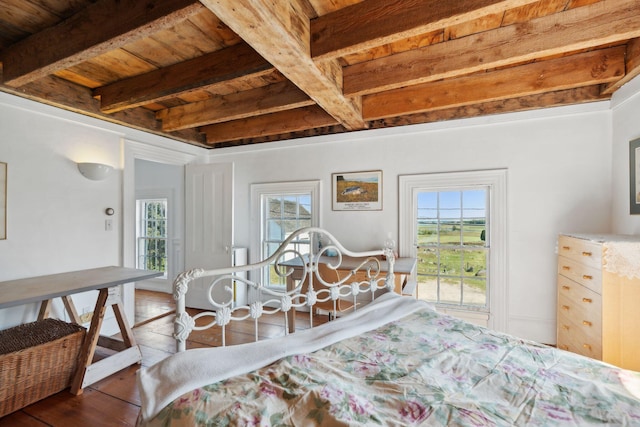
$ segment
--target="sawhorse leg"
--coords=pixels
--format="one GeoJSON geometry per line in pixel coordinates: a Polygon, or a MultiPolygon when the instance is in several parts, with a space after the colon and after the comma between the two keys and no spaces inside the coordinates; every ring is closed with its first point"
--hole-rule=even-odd
{"type": "Polygon", "coordinates": [[[100,289],[91,323],[79,355],[77,368],[71,386],[71,393],[78,395],[82,393],[85,387],[98,381],[133,364],[141,362],[142,355],[126,319],[122,305],[119,287],[100,289]],[[100,332],[106,310],[109,305],[112,307],[121,332],[124,341],[117,346],[108,345],[116,341],[111,339],[101,339],[100,332]],[[119,352],[97,362],[92,362],[98,341],[106,346],[118,347],[119,352]]]}

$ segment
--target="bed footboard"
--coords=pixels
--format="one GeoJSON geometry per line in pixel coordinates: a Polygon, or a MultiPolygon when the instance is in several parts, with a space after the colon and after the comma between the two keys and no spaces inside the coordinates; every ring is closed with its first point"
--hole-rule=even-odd
{"type": "Polygon", "coordinates": [[[179,274],[173,285],[173,295],[176,301],[176,316],[174,326],[174,337],[177,342],[177,351],[186,350],[186,341],[190,333],[218,326],[221,330],[221,344],[226,346],[226,327],[230,322],[253,319],[255,340],[259,340],[258,321],[262,316],[284,313],[283,320],[284,335],[292,330],[294,315],[297,310],[309,312],[310,324],[313,328],[313,315],[318,308],[327,311],[331,317],[337,317],[345,308],[355,311],[362,302],[372,300],[381,292],[394,292],[394,248],[390,245],[379,250],[364,252],[353,252],[345,248],[327,231],[320,228],[308,227],[297,230],[288,237],[270,257],[258,263],[212,270],[192,269],[179,274]],[[192,316],[186,311],[185,298],[191,281],[201,278],[212,278],[206,294],[212,309],[199,312],[192,316]],[[255,300],[243,305],[234,304],[234,286],[245,285],[255,300]],[[300,243],[310,248],[307,254],[299,251],[300,243]],[[286,286],[276,287],[270,285],[274,282],[286,283],[286,286]],[[222,299],[213,295],[226,295],[222,299]],[[225,292],[215,292],[221,288],[225,292]]]}

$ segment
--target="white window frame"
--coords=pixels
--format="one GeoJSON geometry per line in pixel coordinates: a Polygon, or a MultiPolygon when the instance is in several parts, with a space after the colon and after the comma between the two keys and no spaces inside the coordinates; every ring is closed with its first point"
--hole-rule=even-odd
{"type": "MultiPolygon", "coordinates": [[[[488,213],[490,217],[489,239],[491,255],[489,261],[489,313],[487,321],[488,327],[495,330],[507,331],[508,307],[507,261],[507,169],[502,169],[491,170],[456,172],[435,173],[399,176],[399,252],[401,256],[417,257],[417,244],[416,240],[417,232],[417,193],[427,191],[436,191],[455,190],[478,186],[485,186],[489,188],[489,200],[488,213]]],[[[458,311],[466,316],[475,317],[483,315],[471,311],[446,309],[454,314],[458,311]]],[[[410,280],[417,280],[416,275],[414,271],[410,280]]]]}
{"type": "MultiPolygon", "coordinates": [[[[290,194],[310,194],[311,198],[311,226],[315,227],[319,227],[321,223],[320,219],[321,205],[321,180],[309,180],[311,181],[283,182],[251,184],[251,236],[250,255],[251,263],[255,263],[264,259],[262,239],[263,233],[262,227],[264,211],[263,213],[262,199],[264,196],[290,194]]],[[[252,280],[259,280],[259,277],[252,277],[252,280]]],[[[253,301],[252,295],[249,296],[250,301],[253,301]]]]}
{"type": "Polygon", "coordinates": [[[136,242],[134,246],[135,256],[135,266],[137,266],[138,258],[137,250],[138,230],[140,226],[140,220],[138,210],[138,202],[141,200],[167,199],[167,241],[166,245],[167,257],[167,268],[164,276],[146,280],[142,284],[141,288],[145,289],[166,291],[166,287],[171,285],[174,274],[174,270],[177,260],[175,259],[176,255],[173,236],[174,230],[174,216],[171,212],[175,212],[175,203],[172,189],[155,189],[153,190],[140,190],[136,192],[135,197],[135,238],[136,242]]]}

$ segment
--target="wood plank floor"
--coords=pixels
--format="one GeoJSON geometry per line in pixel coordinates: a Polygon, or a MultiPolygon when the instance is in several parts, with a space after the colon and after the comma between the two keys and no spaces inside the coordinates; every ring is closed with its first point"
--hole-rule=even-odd
{"type": "MultiPolygon", "coordinates": [[[[134,365],[84,389],[83,395],[75,396],[66,390],[28,406],[0,419],[0,426],[5,427],[20,426],[29,427],[108,426],[134,426],[139,412],[140,400],[135,378],[139,366],[134,365]]],[[[136,290],[136,326],[132,329],[143,354],[142,366],[150,366],[175,352],[175,342],[171,336],[173,329],[173,314],[175,307],[171,295],[136,290]]],[[[253,320],[239,323],[227,330],[227,345],[253,341],[253,320]]],[[[218,335],[211,332],[194,332],[187,344],[188,348],[217,346],[220,342],[218,335]]],[[[263,338],[283,335],[282,319],[275,316],[260,322],[259,334],[263,338]]],[[[309,321],[307,313],[297,313],[296,325],[300,330],[308,327],[309,321]]],[[[326,321],[326,316],[320,316],[313,323],[321,323],[326,321]]],[[[104,357],[105,353],[97,352],[96,358],[104,357]]]]}

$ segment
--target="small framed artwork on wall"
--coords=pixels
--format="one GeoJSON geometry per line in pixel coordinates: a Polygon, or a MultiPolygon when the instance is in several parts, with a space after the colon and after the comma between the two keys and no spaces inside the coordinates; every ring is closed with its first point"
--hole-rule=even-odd
{"type": "Polygon", "coordinates": [[[338,173],[332,174],[332,209],[338,211],[382,210],[382,170],[371,171],[338,173]]]}
{"type": "Polygon", "coordinates": [[[640,138],[630,141],[629,146],[629,163],[630,205],[630,214],[640,214],[640,138]]]}
{"type": "Polygon", "coordinates": [[[7,163],[0,162],[0,240],[6,239],[7,215],[7,163]]]}

